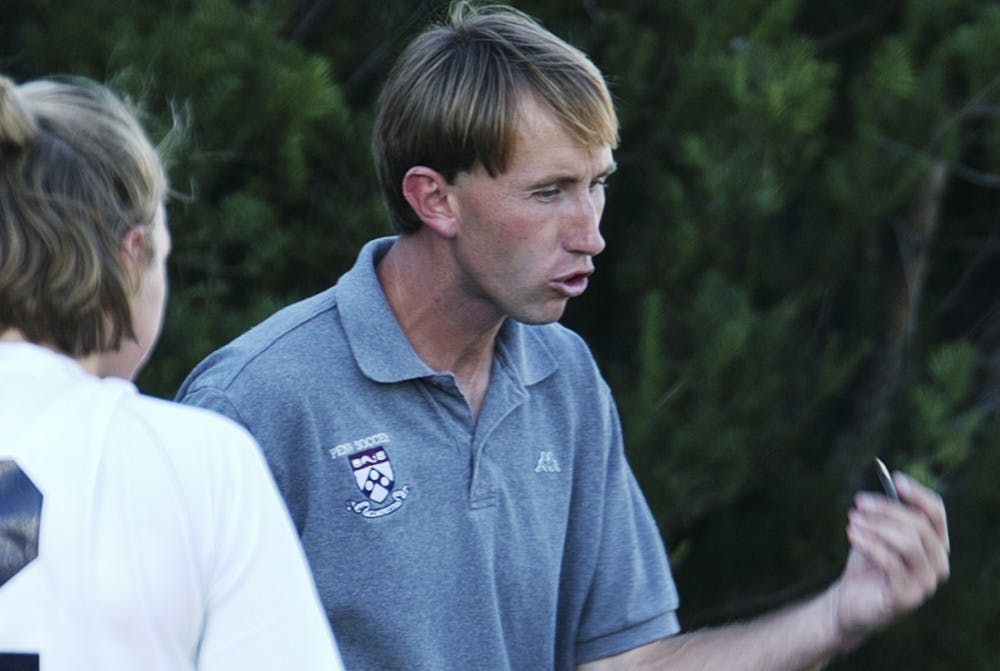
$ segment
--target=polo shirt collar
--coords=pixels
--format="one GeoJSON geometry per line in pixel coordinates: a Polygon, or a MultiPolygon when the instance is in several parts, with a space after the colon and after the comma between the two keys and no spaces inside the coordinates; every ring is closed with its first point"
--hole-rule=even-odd
{"type": "Polygon", "coordinates": [[[336,299],[343,327],[356,361],[363,373],[375,382],[390,383],[434,375],[434,371],[419,358],[398,323],[376,275],[376,265],[395,242],[395,236],[374,239],[364,245],[354,266],[340,278],[336,286],[336,299]]]}
{"type": "Polygon", "coordinates": [[[537,384],[557,370],[557,359],[547,343],[539,334],[539,329],[551,327],[528,326],[515,320],[507,318],[498,335],[498,353],[511,372],[526,386],[537,384]]]}
{"type": "MultiPolygon", "coordinates": [[[[389,383],[431,376],[438,374],[419,358],[401,328],[390,306],[376,275],[375,266],[395,241],[397,237],[386,237],[373,240],[364,245],[354,266],[340,278],[335,288],[336,299],[344,330],[358,366],[365,375],[376,382],[389,383]]],[[[527,386],[539,382],[553,373],[557,367],[556,358],[534,328],[507,318],[498,335],[498,353],[509,372],[527,386]]]]}

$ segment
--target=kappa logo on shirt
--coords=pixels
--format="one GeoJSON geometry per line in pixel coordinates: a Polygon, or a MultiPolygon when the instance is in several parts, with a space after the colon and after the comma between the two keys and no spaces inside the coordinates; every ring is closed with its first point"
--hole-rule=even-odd
{"type": "Polygon", "coordinates": [[[401,507],[409,494],[410,490],[409,485],[397,486],[395,472],[385,445],[390,441],[386,434],[375,434],[374,436],[339,445],[330,451],[332,456],[340,456],[336,453],[348,445],[365,448],[347,455],[357,488],[365,498],[358,500],[348,500],[346,504],[347,510],[367,518],[378,518],[396,511],[401,507]]]}
{"type": "Polygon", "coordinates": [[[537,463],[534,472],[537,473],[560,473],[561,471],[559,464],[554,452],[550,451],[540,451],[537,463]]]}

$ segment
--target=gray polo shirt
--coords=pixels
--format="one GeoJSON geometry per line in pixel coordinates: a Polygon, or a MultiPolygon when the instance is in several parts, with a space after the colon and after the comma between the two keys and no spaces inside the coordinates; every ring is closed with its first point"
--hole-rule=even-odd
{"type": "Polygon", "coordinates": [[[388,237],[367,243],[353,268],[331,289],[284,309],[204,360],[188,377],[177,396],[183,402],[216,410],[247,426],[261,444],[299,532],[348,669],[571,669],[577,664],[624,651],[677,632],[677,597],[659,532],[624,457],[618,416],[608,389],[584,341],[561,325],[529,326],[508,319],[499,333],[490,384],[477,422],[450,374],[432,371],[416,355],[394,317],[375,275],[375,265],[394,240],[388,237]]]}

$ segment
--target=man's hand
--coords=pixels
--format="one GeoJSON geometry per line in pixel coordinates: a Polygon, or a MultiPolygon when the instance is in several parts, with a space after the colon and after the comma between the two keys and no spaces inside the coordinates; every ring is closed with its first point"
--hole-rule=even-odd
{"type": "Polygon", "coordinates": [[[859,493],[849,516],[847,532],[851,550],[844,572],[833,587],[835,623],[849,650],[869,634],[887,625],[898,616],[914,609],[928,599],[949,576],[949,541],[945,508],[939,495],[897,471],[893,478],[901,500],[898,504],[878,494],[859,493]]]}
{"type": "Polygon", "coordinates": [[[864,638],[926,601],[949,576],[949,544],[945,509],[940,496],[899,472],[893,478],[901,500],[897,503],[877,494],[860,493],[850,514],[847,533],[851,549],[844,572],[830,588],[813,598],[747,622],[668,637],[612,657],[579,666],[580,671],[658,670],[735,669],[742,671],[805,671],[857,646],[864,638]]]}

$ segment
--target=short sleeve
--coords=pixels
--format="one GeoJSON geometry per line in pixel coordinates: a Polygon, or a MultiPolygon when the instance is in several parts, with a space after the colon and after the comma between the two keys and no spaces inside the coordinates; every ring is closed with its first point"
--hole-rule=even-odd
{"type": "Polygon", "coordinates": [[[618,654],[676,633],[680,630],[676,614],[679,603],[668,560],[657,526],[624,454],[619,418],[613,402],[608,399],[607,428],[611,443],[606,466],[605,481],[601,499],[593,502],[599,531],[594,566],[577,633],[576,658],[578,664],[618,654]]]}

